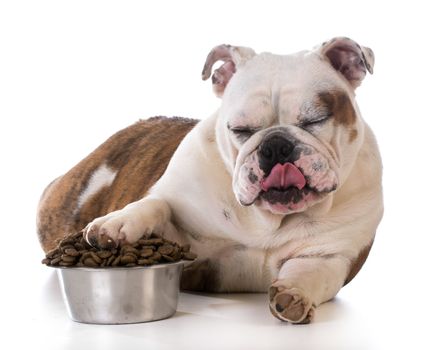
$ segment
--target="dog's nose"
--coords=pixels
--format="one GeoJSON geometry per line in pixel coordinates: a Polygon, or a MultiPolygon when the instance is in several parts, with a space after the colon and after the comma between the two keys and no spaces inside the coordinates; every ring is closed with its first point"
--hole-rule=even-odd
{"type": "Polygon", "coordinates": [[[289,141],[284,137],[280,135],[273,135],[262,142],[258,148],[257,152],[259,159],[259,165],[262,170],[267,174],[269,174],[272,168],[278,163],[283,164],[289,161],[292,152],[294,148],[293,143],[289,141]]]}

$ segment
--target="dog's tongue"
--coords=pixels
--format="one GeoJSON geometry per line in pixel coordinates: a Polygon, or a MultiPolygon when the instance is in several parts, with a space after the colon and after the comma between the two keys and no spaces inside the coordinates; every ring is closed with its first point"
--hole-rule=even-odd
{"type": "Polygon", "coordinates": [[[271,188],[286,189],[291,186],[297,187],[300,191],[305,185],[306,181],[303,175],[299,169],[295,165],[291,163],[287,163],[283,164],[277,163],[272,169],[269,175],[261,181],[261,187],[263,191],[267,191],[271,188]]]}

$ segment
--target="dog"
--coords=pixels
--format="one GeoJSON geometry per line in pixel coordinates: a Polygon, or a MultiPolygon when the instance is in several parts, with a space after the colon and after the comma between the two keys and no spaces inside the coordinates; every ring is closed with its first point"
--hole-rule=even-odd
{"type": "Polygon", "coordinates": [[[157,117],[140,121],[115,134],[68,172],[55,180],[46,188],[39,203],[37,221],[38,236],[45,252],[55,247],[55,241],[68,232],[82,230],[90,245],[107,248],[135,242],[145,234],[156,233],[181,244],[189,244],[199,257],[184,269],[180,287],[185,290],[216,292],[268,292],[270,313],[281,320],[296,323],[310,323],[318,305],[333,298],[342,287],[353,279],[367,258],[383,213],[382,164],[375,137],[361,115],[355,99],[355,91],[368,72],[373,74],[374,56],[372,50],[344,37],[337,37],[311,49],[288,55],[258,54],[251,48],[227,45],[216,46],[208,55],[202,73],[203,81],[212,77],[213,91],[222,100],[219,109],[209,117],[200,121],[190,119],[157,117]],[[212,72],[214,64],[219,61],[221,65],[212,72]]]}

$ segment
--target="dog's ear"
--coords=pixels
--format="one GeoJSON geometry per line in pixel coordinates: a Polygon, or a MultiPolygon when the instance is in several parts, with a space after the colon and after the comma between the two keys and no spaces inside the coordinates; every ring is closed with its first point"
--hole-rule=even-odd
{"type": "Polygon", "coordinates": [[[366,70],[373,74],[374,59],[375,60],[373,51],[369,48],[361,46],[351,39],[344,37],[337,37],[323,43],[319,48],[318,46],[317,51],[323,58],[328,60],[332,67],[346,78],[350,84],[354,89],[360,85],[366,74],[366,70]]]}
{"type": "Polygon", "coordinates": [[[213,65],[218,61],[223,61],[223,64],[213,72],[212,79],[213,89],[217,97],[222,97],[224,91],[229,81],[238,68],[249,59],[257,54],[251,48],[234,46],[224,44],[214,47],[208,55],[202,72],[202,79],[207,80],[211,75],[213,65]]]}

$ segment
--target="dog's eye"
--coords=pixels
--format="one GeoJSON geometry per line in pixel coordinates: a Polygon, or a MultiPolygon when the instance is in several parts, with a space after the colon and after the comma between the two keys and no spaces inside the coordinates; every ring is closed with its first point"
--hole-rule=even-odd
{"type": "Polygon", "coordinates": [[[330,114],[320,116],[316,118],[301,122],[300,125],[300,126],[305,128],[308,127],[324,123],[325,122],[333,116],[334,115],[330,113],[330,114]]]}
{"type": "Polygon", "coordinates": [[[253,134],[258,130],[247,127],[236,127],[232,128],[229,128],[232,133],[241,141],[243,141],[247,139],[253,135],[253,134]]]}

